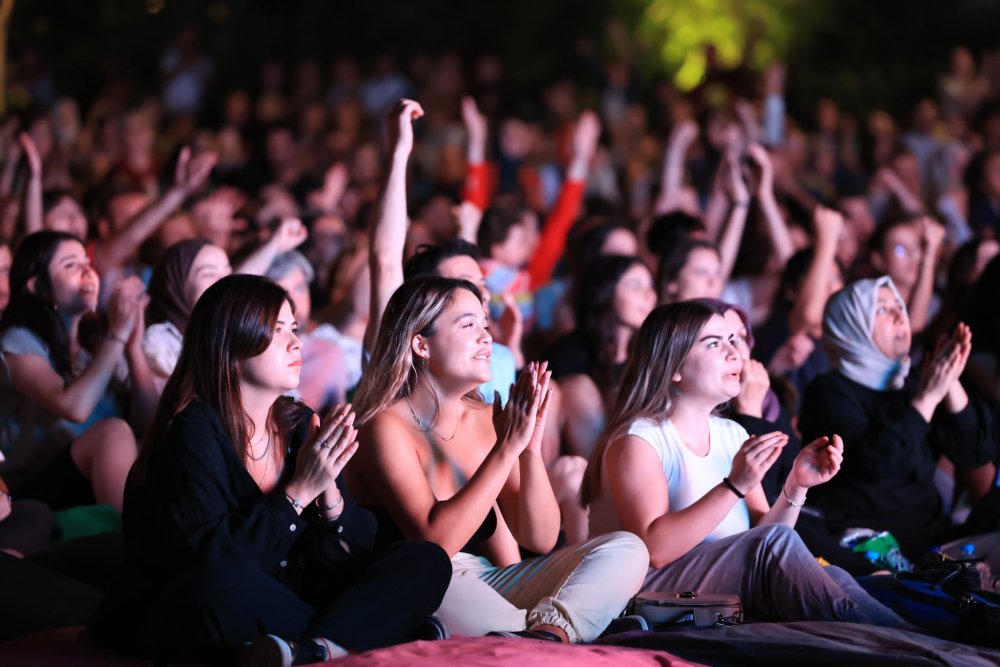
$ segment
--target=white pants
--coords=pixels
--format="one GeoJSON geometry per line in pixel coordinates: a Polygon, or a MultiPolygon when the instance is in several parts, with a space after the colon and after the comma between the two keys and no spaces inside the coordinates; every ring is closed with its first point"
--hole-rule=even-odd
{"type": "Polygon", "coordinates": [[[493,631],[517,631],[550,624],[565,631],[571,642],[588,642],[596,639],[612,620],[619,615],[633,595],[637,593],[647,573],[649,556],[644,543],[632,533],[614,532],[554,552],[550,555],[526,560],[505,568],[494,567],[484,558],[460,552],[452,558],[453,570],[451,581],[437,614],[454,635],[481,636],[493,631]]]}

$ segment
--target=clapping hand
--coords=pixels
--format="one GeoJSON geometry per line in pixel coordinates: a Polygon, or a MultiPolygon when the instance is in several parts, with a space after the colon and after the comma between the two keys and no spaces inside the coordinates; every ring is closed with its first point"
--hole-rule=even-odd
{"type": "MultiPolygon", "coordinates": [[[[499,395],[495,392],[493,406],[493,423],[497,438],[497,446],[511,447],[518,456],[532,443],[539,411],[548,394],[548,373],[540,374],[538,363],[532,362],[523,371],[512,387],[506,406],[502,407],[499,395]],[[540,375],[545,375],[543,388],[540,375]]],[[[533,444],[540,447],[540,441],[533,444]]]]}
{"type": "Polygon", "coordinates": [[[353,427],[355,415],[350,404],[334,407],[320,425],[318,418],[314,414],[311,435],[307,441],[300,449],[297,456],[295,473],[286,490],[290,497],[301,500],[304,504],[312,501],[322,493],[328,493],[336,484],[337,477],[358,449],[357,430],[353,427]]]}
{"type": "Polygon", "coordinates": [[[790,486],[805,489],[825,483],[835,476],[840,469],[843,461],[844,446],[840,435],[833,435],[832,439],[825,436],[818,438],[802,449],[793,462],[792,469],[786,482],[790,486]]]}

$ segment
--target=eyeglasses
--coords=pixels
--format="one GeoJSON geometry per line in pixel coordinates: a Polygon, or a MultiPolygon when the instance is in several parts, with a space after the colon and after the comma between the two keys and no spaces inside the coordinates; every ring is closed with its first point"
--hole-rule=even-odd
{"type": "Polygon", "coordinates": [[[903,258],[909,255],[912,256],[920,256],[922,253],[922,249],[919,245],[913,244],[906,244],[898,243],[893,246],[893,253],[896,257],[903,258]]]}

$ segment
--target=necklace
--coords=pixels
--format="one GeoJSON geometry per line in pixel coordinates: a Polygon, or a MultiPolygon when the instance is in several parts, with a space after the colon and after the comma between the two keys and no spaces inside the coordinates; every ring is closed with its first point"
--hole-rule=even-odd
{"type": "Polygon", "coordinates": [[[247,454],[248,458],[255,462],[259,462],[268,454],[271,443],[271,434],[268,428],[267,439],[267,443],[265,449],[259,457],[254,457],[253,452],[253,443],[251,442],[250,450],[247,454]]]}
{"type": "Polygon", "coordinates": [[[404,397],[412,416],[418,427],[423,432],[431,432],[438,436],[443,442],[449,442],[453,440],[457,434],[458,423],[456,423],[455,429],[449,438],[433,429],[431,422],[420,419],[415,412],[408,398],[409,397],[404,397]]]}

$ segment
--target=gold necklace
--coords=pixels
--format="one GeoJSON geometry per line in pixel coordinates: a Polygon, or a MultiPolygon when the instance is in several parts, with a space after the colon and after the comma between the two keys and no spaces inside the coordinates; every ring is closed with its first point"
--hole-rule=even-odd
{"type": "Polygon", "coordinates": [[[407,396],[403,397],[406,402],[413,418],[421,431],[425,433],[430,432],[436,435],[444,442],[449,442],[453,440],[457,434],[458,422],[459,420],[456,421],[455,429],[450,437],[446,437],[435,430],[430,422],[426,422],[418,417],[413,408],[407,396]]]}

